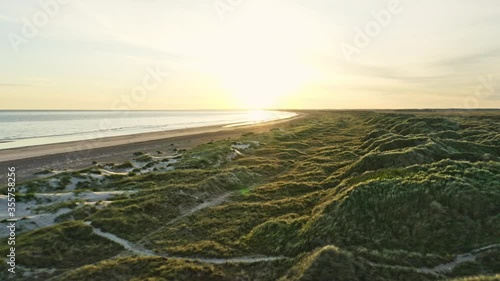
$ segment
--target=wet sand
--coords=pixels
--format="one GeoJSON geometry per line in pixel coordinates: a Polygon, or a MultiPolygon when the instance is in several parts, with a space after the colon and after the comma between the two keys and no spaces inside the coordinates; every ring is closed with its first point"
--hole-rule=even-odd
{"type": "Polygon", "coordinates": [[[149,153],[153,155],[160,153],[164,155],[173,155],[177,149],[188,149],[207,142],[234,138],[235,139],[248,132],[265,132],[291,121],[304,117],[306,114],[302,112],[297,116],[287,119],[273,121],[251,125],[232,127],[214,126],[166,131],[125,136],[113,137],[91,140],[44,145],[10,149],[0,150],[0,172],[0,180],[4,179],[7,173],[7,167],[16,167],[17,173],[17,183],[35,178],[34,173],[48,169],[62,170],[73,169],[82,169],[92,166],[94,162],[123,162],[133,157],[133,153],[140,151],[149,153]]]}

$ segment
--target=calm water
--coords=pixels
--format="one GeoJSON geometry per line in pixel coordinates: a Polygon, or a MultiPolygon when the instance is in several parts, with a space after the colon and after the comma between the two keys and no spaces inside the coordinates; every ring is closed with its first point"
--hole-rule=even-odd
{"type": "Polygon", "coordinates": [[[57,143],[80,140],[84,140],[115,136],[129,135],[141,133],[199,127],[215,125],[230,125],[262,122],[293,117],[296,113],[272,111],[150,111],[129,111],[125,112],[115,111],[0,111],[0,149],[30,146],[35,145],[57,143]]]}

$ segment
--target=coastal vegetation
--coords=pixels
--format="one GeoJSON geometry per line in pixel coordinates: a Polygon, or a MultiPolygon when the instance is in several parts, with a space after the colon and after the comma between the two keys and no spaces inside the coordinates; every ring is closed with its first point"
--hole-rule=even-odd
{"type": "MultiPolygon", "coordinates": [[[[238,139],[213,141],[173,155],[136,153],[127,161],[113,165],[97,164],[86,170],[51,174],[22,184],[23,202],[32,205],[38,213],[64,211],[50,226],[36,229],[27,228],[18,238],[20,273],[15,280],[76,280],[364,280],[450,280],[459,281],[500,280],[500,235],[500,111],[450,112],[374,112],[310,111],[297,120],[277,125],[265,133],[245,133],[238,139]],[[68,194],[67,200],[47,202],[42,195],[47,193],[68,194]]],[[[0,241],[0,252],[7,252],[6,241],[0,241]]],[[[0,279],[10,280],[5,273],[0,279]]]]}

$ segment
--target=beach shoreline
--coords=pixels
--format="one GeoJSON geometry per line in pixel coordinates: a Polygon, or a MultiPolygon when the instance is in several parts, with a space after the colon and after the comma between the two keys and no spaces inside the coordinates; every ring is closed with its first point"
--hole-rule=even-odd
{"type": "MultiPolygon", "coordinates": [[[[178,150],[191,148],[201,144],[224,139],[236,138],[247,132],[262,132],[267,131],[281,124],[289,122],[305,117],[307,113],[301,112],[295,112],[296,116],[289,118],[248,125],[232,127],[221,125],[136,134],[132,135],[111,137],[89,140],[33,146],[0,150],[0,169],[4,170],[8,167],[15,167],[18,171],[19,181],[26,181],[37,177],[34,174],[45,169],[82,169],[92,166],[92,162],[116,162],[129,160],[134,152],[142,151],[154,154],[160,152],[166,155],[173,154],[178,150]]],[[[6,176],[0,173],[0,179],[6,176]]]]}

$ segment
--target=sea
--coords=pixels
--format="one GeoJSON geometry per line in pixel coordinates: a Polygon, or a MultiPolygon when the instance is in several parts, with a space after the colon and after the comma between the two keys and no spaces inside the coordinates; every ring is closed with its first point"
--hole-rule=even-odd
{"type": "Polygon", "coordinates": [[[222,111],[109,111],[32,111],[17,110],[13,111],[0,111],[0,150],[23,147],[67,142],[137,134],[217,125],[226,126],[239,126],[290,118],[296,116],[297,113],[281,111],[239,111],[234,110],[222,111]]]}

